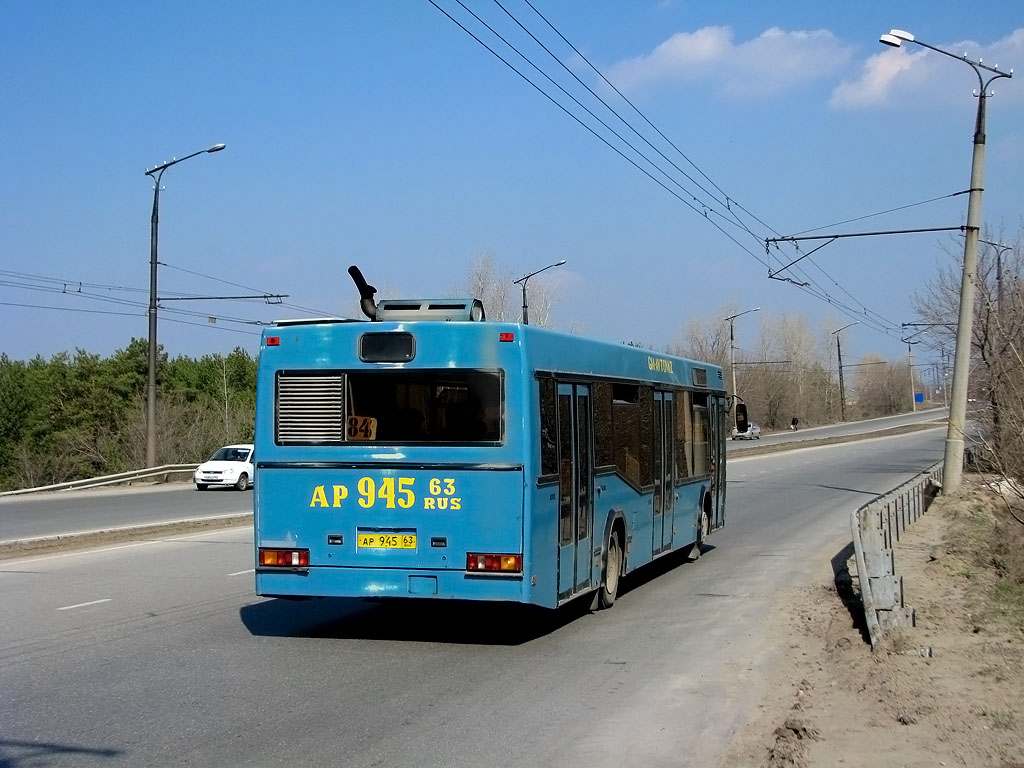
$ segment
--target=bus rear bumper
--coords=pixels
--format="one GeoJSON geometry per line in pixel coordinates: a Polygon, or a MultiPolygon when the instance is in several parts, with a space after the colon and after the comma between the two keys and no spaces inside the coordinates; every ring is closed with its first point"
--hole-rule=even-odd
{"type": "Polygon", "coordinates": [[[410,597],[496,601],[527,602],[522,575],[481,575],[453,570],[418,570],[329,567],[310,567],[302,571],[283,571],[258,568],[256,572],[256,593],[261,596],[282,597],[410,597]]]}

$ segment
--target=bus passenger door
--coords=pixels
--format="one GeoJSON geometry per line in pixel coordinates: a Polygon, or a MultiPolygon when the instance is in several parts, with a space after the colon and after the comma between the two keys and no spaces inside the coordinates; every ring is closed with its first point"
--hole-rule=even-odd
{"type": "Polygon", "coordinates": [[[652,550],[655,554],[670,549],[673,537],[675,486],[673,475],[675,463],[674,416],[674,401],[672,393],[656,391],[654,395],[654,427],[655,431],[654,444],[654,525],[652,550]]]}
{"type": "Polygon", "coordinates": [[[710,410],[710,443],[709,448],[713,469],[713,484],[714,490],[711,529],[715,530],[725,525],[726,462],[725,443],[727,405],[725,401],[717,398],[712,400],[710,410]]]}
{"type": "Polygon", "coordinates": [[[589,587],[591,580],[591,553],[593,538],[593,474],[590,389],[588,385],[559,384],[557,394],[558,444],[559,448],[558,595],[560,600],[589,587]]]}

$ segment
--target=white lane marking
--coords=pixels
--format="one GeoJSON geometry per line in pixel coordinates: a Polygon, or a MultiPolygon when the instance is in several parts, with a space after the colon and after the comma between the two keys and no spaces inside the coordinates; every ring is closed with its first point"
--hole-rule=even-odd
{"type": "Polygon", "coordinates": [[[252,573],[256,570],[252,568],[245,570],[228,574],[229,577],[237,576],[252,573]]]}
{"type": "Polygon", "coordinates": [[[112,598],[105,598],[78,604],[58,608],[55,610],[62,611],[69,610],[84,607],[103,603],[112,601],[112,598]]]}

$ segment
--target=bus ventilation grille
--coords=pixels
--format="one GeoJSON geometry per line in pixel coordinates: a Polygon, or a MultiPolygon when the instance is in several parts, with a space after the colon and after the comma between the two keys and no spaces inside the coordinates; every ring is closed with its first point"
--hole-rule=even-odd
{"type": "Polygon", "coordinates": [[[278,444],[340,443],[343,439],[344,421],[344,376],[288,373],[282,371],[277,382],[276,425],[276,439],[278,444]]]}

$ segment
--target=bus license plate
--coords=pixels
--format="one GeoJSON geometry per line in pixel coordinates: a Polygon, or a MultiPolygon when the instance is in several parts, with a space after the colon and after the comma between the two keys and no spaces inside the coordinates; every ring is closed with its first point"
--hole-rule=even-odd
{"type": "Polygon", "coordinates": [[[357,538],[357,548],[366,548],[403,549],[416,549],[416,536],[407,534],[386,534],[376,533],[372,534],[360,533],[357,538]]]}

